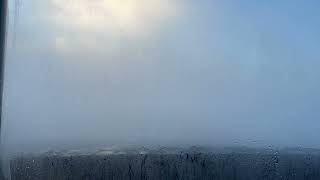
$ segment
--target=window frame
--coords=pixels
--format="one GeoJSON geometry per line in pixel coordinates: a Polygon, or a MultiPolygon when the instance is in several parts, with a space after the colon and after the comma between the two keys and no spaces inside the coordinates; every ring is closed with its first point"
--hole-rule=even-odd
{"type": "Polygon", "coordinates": [[[3,92],[4,74],[5,55],[6,30],[6,26],[7,8],[7,0],[1,0],[0,3],[0,129],[1,129],[2,111],[2,106],[3,92]]]}

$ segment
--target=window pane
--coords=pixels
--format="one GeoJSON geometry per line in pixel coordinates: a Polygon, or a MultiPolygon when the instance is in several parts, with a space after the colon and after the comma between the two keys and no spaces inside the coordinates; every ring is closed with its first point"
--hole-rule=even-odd
{"type": "Polygon", "coordinates": [[[319,60],[319,38],[320,25],[318,19],[320,15],[319,2],[283,1],[254,2],[245,0],[235,1],[202,0],[198,1],[180,0],[30,0],[10,0],[9,5],[4,98],[2,132],[4,154],[38,153],[58,152],[63,154],[110,153],[123,153],[124,146],[137,148],[139,153],[144,153],[143,147],[149,150],[160,147],[187,148],[191,146],[211,147],[242,146],[257,149],[280,149],[288,147],[319,148],[320,111],[319,60]]]}

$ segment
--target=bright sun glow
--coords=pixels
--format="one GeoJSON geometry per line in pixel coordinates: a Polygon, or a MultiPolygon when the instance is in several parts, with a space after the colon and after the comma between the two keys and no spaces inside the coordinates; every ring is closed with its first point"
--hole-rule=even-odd
{"type": "Polygon", "coordinates": [[[64,22],[69,25],[73,25],[77,28],[83,28],[93,30],[104,30],[117,32],[121,31],[129,34],[141,34],[145,33],[153,28],[158,28],[174,18],[177,14],[177,5],[171,0],[79,0],[75,1],[67,0],[53,0],[54,5],[58,10],[56,16],[58,22],[64,22]]]}

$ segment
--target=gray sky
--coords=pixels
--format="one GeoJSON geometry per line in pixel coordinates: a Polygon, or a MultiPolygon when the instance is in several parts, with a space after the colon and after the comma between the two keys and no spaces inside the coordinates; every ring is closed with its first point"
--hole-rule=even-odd
{"type": "Polygon", "coordinates": [[[10,18],[6,70],[4,120],[5,136],[8,145],[56,147],[63,145],[81,144],[85,146],[91,143],[105,144],[116,143],[176,145],[202,145],[229,144],[297,146],[320,147],[318,139],[320,127],[320,85],[319,80],[320,54],[320,5],[318,1],[287,0],[283,1],[220,0],[134,0],[22,0],[17,4],[12,0],[10,6],[10,18]]]}

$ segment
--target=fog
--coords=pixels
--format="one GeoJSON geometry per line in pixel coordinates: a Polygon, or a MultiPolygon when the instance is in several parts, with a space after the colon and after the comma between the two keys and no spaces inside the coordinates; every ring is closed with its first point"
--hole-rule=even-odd
{"type": "Polygon", "coordinates": [[[108,146],[117,144],[179,146],[190,145],[210,146],[214,145],[287,146],[319,147],[320,111],[320,70],[320,46],[319,1],[292,1],[207,0],[194,1],[188,0],[53,0],[10,0],[9,15],[2,129],[2,140],[6,147],[21,151],[32,148],[36,150],[64,147],[108,146]]]}

